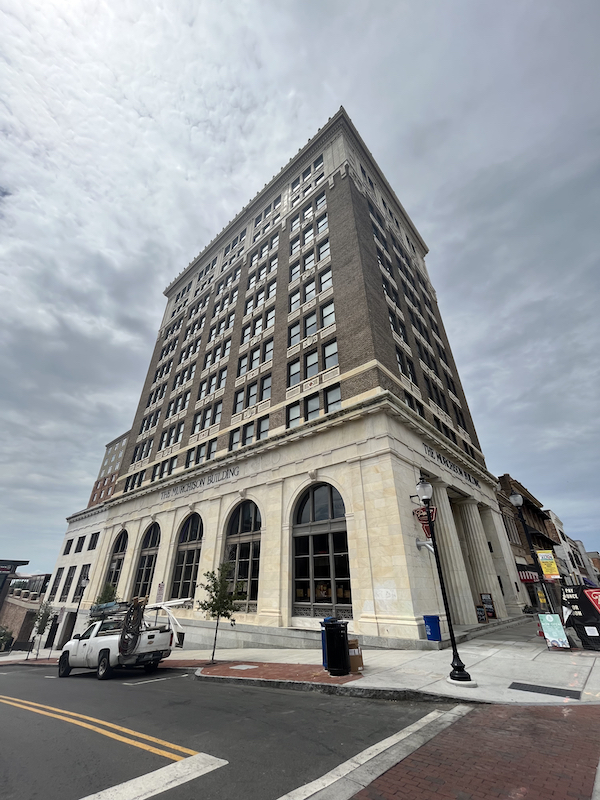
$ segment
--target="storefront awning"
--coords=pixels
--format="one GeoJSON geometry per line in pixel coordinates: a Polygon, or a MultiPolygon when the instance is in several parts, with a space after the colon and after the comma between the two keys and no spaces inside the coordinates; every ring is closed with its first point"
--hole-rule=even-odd
{"type": "Polygon", "coordinates": [[[532,583],[539,582],[539,577],[538,573],[534,570],[530,569],[528,566],[524,566],[517,564],[517,568],[519,573],[520,580],[524,583],[532,583]]]}

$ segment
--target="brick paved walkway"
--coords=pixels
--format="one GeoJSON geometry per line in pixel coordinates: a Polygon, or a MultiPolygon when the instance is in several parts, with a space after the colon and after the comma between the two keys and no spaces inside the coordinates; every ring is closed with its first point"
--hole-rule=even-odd
{"type": "Polygon", "coordinates": [[[600,753],[600,707],[485,706],[476,708],[355,795],[352,800],[513,800],[590,800],[600,753]]]}
{"type": "MultiPolygon", "coordinates": [[[[219,662],[211,666],[206,666],[207,662],[196,662],[198,666],[202,666],[202,675],[235,678],[245,678],[264,679],[276,681],[280,680],[326,684],[331,685],[340,685],[360,679],[362,675],[358,673],[337,677],[332,676],[321,667],[317,665],[270,663],[243,661],[231,662],[219,662]]],[[[170,667],[179,662],[169,661],[162,664],[170,667]]]]}

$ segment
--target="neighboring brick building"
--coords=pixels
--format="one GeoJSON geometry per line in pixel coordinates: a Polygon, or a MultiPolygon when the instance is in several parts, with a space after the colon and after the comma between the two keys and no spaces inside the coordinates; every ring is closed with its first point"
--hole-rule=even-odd
{"type": "Polygon", "coordinates": [[[130,431],[128,431],[110,442],[106,446],[105,455],[99,470],[98,476],[94,484],[88,504],[88,508],[99,504],[110,498],[114,492],[116,480],[120,470],[130,431]]]}
{"type": "MultiPolygon", "coordinates": [[[[423,640],[423,615],[442,610],[431,554],[415,545],[423,534],[412,513],[415,484],[422,473],[434,483],[440,550],[456,623],[476,625],[480,593],[492,593],[499,617],[520,612],[518,577],[496,499],[496,479],[487,470],[425,264],[426,245],[342,108],[166,289],[167,305],[114,490],[103,506],[106,516],[83,607],[110,581],[123,599],[139,594],[169,598],[194,597],[201,575],[227,559],[247,595],[239,604],[237,636],[283,642],[283,627],[289,643],[316,640],[322,616],[346,617],[364,641],[423,640]]],[[[202,642],[210,627],[198,611],[178,611],[191,641],[202,642]]],[[[71,527],[85,515],[70,517],[71,527]]]]}

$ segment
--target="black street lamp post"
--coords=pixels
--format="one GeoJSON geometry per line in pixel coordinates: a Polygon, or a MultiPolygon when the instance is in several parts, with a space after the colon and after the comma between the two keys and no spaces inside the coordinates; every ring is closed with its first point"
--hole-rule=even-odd
{"type": "Polygon", "coordinates": [[[509,497],[510,502],[516,509],[527,540],[528,545],[534,566],[538,574],[539,581],[542,587],[548,606],[553,613],[554,609],[550,594],[547,588],[542,569],[534,547],[530,532],[527,524],[522,513],[523,497],[513,489],[509,497]]]}
{"type": "Polygon", "coordinates": [[[430,506],[433,490],[431,485],[422,477],[417,485],[417,492],[420,499],[426,508],[427,518],[440,585],[443,602],[447,620],[453,655],[451,664],[452,668],[449,677],[450,681],[463,682],[469,682],[472,680],[463,663],[459,655],[455,638],[451,616],[439,555],[432,517],[431,518],[430,506]]]}

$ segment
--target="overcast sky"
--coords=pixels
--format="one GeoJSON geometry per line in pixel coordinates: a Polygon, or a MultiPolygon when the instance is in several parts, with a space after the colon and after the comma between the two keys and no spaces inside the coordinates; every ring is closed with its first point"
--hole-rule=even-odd
{"type": "Polygon", "coordinates": [[[66,527],[65,516],[85,507],[107,443],[130,427],[164,307],[163,289],[343,104],[431,250],[427,263],[489,469],[497,475],[508,471],[563,520],[567,534],[599,550],[598,232],[600,228],[599,2],[502,2],[483,0],[270,1],[0,0],[0,408],[1,418],[0,557],[29,559],[31,571],[51,571],[66,527]]]}

